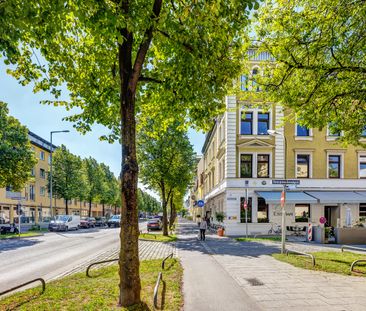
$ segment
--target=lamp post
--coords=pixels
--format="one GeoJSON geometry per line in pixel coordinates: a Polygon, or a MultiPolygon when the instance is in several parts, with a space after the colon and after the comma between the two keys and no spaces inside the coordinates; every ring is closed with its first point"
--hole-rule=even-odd
{"type": "Polygon", "coordinates": [[[53,185],[52,182],[52,157],[53,149],[52,138],[53,134],[58,133],[67,133],[71,131],[67,130],[63,130],[61,131],[51,131],[50,134],[50,141],[51,145],[50,150],[50,207],[51,217],[53,217],[55,213],[54,214],[52,203],[52,197],[53,199],[52,190],[53,185]]]}
{"type": "MultiPolygon", "coordinates": [[[[285,249],[286,229],[285,213],[286,197],[286,184],[283,184],[283,190],[281,196],[281,208],[282,212],[281,223],[282,228],[281,233],[281,253],[283,254],[285,253],[285,249]]],[[[272,136],[280,136],[283,138],[284,142],[284,179],[286,179],[286,149],[287,145],[286,142],[286,138],[284,134],[275,130],[267,130],[268,134],[272,136]]]]}

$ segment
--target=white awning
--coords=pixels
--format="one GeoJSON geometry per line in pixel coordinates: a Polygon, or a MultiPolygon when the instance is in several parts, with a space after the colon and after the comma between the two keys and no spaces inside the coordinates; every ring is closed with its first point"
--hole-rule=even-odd
{"type": "MultiPolygon", "coordinates": [[[[289,191],[287,192],[286,193],[286,203],[292,204],[299,203],[309,204],[313,203],[317,203],[317,199],[311,196],[310,196],[303,192],[295,192],[289,191]]],[[[280,204],[281,192],[277,191],[256,191],[256,192],[259,196],[264,198],[267,204],[271,203],[280,204]]]]}
{"type": "Polygon", "coordinates": [[[365,202],[366,196],[364,196],[356,192],[350,191],[336,191],[338,192],[332,191],[306,191],[306,193],[318,199],[320,204],[336,204],[357,203],[361,203],[365,202]]]}
{"type": "Polygon", "coordinates": [[[366,203],[366,191],[356,191],[356,193],[361,195],[364,196],[365,200],[364,202],[359,202],[362,203],[366,203]]]}

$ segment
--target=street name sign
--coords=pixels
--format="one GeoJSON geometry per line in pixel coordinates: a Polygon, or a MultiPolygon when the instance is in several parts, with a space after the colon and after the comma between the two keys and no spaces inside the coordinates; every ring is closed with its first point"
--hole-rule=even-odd
{"type": "Polygon", "coordinates": [[[300,184],[300,180],[294,179],[275,179],[277,180],[272,180],[272,184],[276,184],[283,185],[293,184],[297,185],[300,184]]]}

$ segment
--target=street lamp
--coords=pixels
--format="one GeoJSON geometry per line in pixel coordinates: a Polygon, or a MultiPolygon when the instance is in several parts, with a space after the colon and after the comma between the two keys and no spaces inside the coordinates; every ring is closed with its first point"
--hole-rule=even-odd
{"type": "MultiPolygon", "coordinates": [[[[285,215],[286,195],[286,183],[284,183],[283,186],[283,191],[281,195],[281,200],[282,218],[281,220],[282,224],[281,241],[281,253],[284,254],[285,252],[285,242],[286,236],[285,215]]],[[[267,130],[268,134],[272,136],[280,136],[283,138],[284,142],[284,179],[286,179],[286,149],[287,145],[286,142],[286,138],[284,134],[275,130],[267,130]]]]}
{"type": "Polygon", "coordinates": [[[68,133],[71,131],[67,130],[64,130],[60,131],[51,131],[50,134],[50,141],[51,145],[50,150],[50,208],[51,216],[54,216],[55,213],[54,213],[52,205],[52,197],[53,199],[52,190],[52,186],[53,188],[52,181],[52,157],[53,149],[52,138],[53,134],[58,133],[68,133]]]}

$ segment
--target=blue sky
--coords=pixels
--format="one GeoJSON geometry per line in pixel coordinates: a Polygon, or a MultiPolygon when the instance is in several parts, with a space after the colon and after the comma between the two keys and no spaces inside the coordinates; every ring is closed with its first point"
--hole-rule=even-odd
{"type": "MultiPolygon", "coordinates": [[[[121,149],[118,144],[111,144],[99,140],[100,136],[109,132],[102,126],[98,125],[93,126],[93,131],[85,135],[81,134],[75,130],[70,122],[62,121],[63,116],[64,117],[73,113],[66,110],[62,107],[47,106],[40,104],[40,100],[52,99],[51,95],[47,93],[40,93],[34,94],[32,91],[32,85],[24,86],[18,84],[17,80],[6,73],[6,67],[1,61],[0,66],[0,100],[8,103],[9,114],[17,118],[22,124],[27,126],[29,130],[42,137],[49,140],[50,131],[59,130],[70,130],[70,133],[53,134],[53,143],[56,145],[65,144],[71,152],[84,158],[90,156],[94,158],[99,162],[102,162],[109,166],[117,177],[120,172],[121,149]]],[[[204,134],[189,130],[189,136],[196,152],[201,155],[201,149],[204,142],[204,134]]]]}

